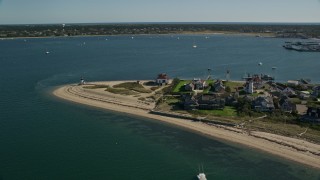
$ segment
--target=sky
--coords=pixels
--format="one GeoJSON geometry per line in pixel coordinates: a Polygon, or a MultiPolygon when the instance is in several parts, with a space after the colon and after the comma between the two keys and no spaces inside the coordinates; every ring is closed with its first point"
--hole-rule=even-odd
{"type": "Polygon", "coordinates": [[[320,23],[320,0],[0,0],[0,24],[40,24],[63,23],[110,23],[133,22],[268,22],[307,23],[320,23]]]}

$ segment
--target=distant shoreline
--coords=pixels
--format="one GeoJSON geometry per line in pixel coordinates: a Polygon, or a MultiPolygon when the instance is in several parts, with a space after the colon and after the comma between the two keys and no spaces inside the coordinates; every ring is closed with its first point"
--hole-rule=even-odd
{"type": "Polygon", "coordinates": [[[41,39],[60,38],[70,38],[89,37],[104,37],[123,36],[154,36],[177,35],[236,35],[251,36],[255,36],[272,38],[276,38],[274,34],[275,33],[246,33],[227,31],[205,31],[193,32],[190,31],[186,32],[169,33],[159,34],[124,34],[104,35],[88,35],[68,36],[46,36],[32,37],[28,36],[24,37],[0,37],[0,40],[5,40],[24,39],[41,39]]]}
{"type": "MultiPolygon", "coordinates": [[[[311,143],[303,140],[262,132],[256,131],[251,132],[250,135],[246,133],[241,129],[220,125],[209,125],[205,123],[188,120],[181,118],[175,118],[167,116],[159,115],[149,112],[155,107],[155,103],[143,103],[132,96],[126,96],[109,93],[101,89],[87,89],[74,84],[72,85],[65,85],[54,90],[53,93],[56,97],[69,101],[94,107],[120,112],[157,120],[176,126],[188,129],[196,133],[208,136],[216,139],[216,138],[248,146],[257,149],[297,162],[316,168],[320,169],[320,145],[311,143]]],[[[129,81],[106,81],[104,82],[93,82],[89,84],[102,85],[110,85],[110,86],[129,81]]]]}
{"type": "Polygon", "coordinates": [[[102,24],[96,23],[98,24],[58,24],[36,25],[0,25],[0,38],[23,37],[43,37],[86,36],[88,35],[93,36],[100,35],[104,36],[117,35],[147,35],[174,34],[213,34],[215,33],[255,35],[259,37],[298,38],[302,39],[313,38],[320,38],[319,24],[295,24],[277,23],[273,24],[265,23],[201,23],[122,23],[102,24]]]}

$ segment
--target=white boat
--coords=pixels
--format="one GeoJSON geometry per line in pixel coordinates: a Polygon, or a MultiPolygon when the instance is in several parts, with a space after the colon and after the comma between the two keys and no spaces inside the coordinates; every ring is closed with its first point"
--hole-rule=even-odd
{"type": "Polygon", "coordinates": [[[45,54],[50,54],[50,52],[48,51],[46,51],[45,54]]]}
{"type": "Polygon", "coordinates": [[[191,47],[196,48],[197,48],[197,44],[196,46],[195,44],[191,47]]]}
{"type": "Polygon", "coordinates": [[[200,165],[199,167],[199,174],[197,176],[198,179],[201,180],[207,180],[206,177],[205,173],[204,172],[203,166],[202,165],[202,170],[200,169],[200,165]]]}
{"type": "Polygon", "coordinates": [[[203,173],[199,173],[197,176],[198,179],[201,180],[207,180],[206,177],[207,176],[203,173]]]}

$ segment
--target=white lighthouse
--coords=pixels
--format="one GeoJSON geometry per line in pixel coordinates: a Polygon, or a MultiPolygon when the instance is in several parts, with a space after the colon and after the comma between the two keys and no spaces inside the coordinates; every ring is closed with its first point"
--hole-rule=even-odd
{"type": "Polygon", "coordinates": [[[245,91],[250,94],[253,94],[254,90],[253,85],[253,81],[248,81],[246,85],[245,91]]]}
{"type": "Polygon", "coordinates": [[[79,85],[84,85],[85,83],[85,81],[83,77],[80,79],[80,81],[79,85]]]}

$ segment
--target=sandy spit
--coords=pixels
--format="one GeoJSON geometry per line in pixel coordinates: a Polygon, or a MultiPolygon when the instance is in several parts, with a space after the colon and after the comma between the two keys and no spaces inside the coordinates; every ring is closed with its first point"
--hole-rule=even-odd
{"type": "MultiPolygon", "coordinates": [[[[53,94],[58,97],[66,100],[86,105],[105,109],[134,115],[156,120],[173,125],[188,129],[196,133],[211,137],[215,139],[219,139],[248,146],[266,152],[300,163],[316,168],[320,168],[320,145],[311,143],[303,140],[267,133],[263,132],[253,131],[250,135],[240,129],[236,128],[220,126],[214,126],[199,122],[195,122],[178,118],[167,117],[148,113],[153,109],[155,105],[154,103],[144,103],[131,96],[118,95],[99,90],[89,90],[77,85],[65,85],[54,90],[53,94]]],[[[104,84],[113,85],[122,82],[120,81],[110,81],[108,82],[95,82],[98,84],[104,84]]]]}

